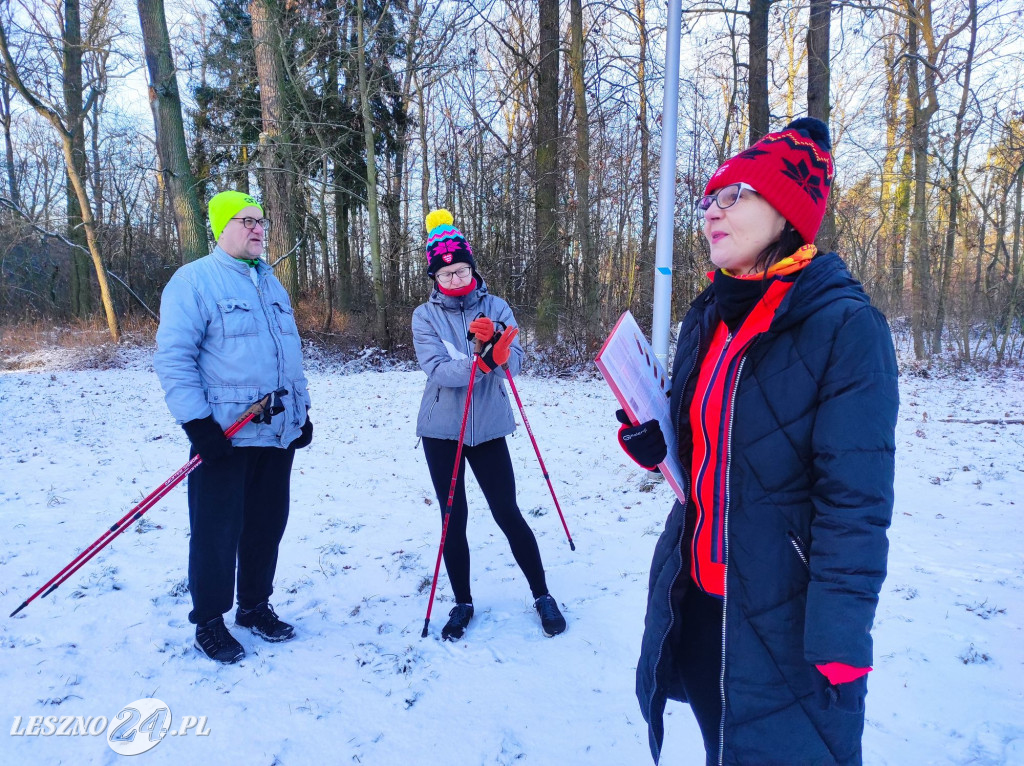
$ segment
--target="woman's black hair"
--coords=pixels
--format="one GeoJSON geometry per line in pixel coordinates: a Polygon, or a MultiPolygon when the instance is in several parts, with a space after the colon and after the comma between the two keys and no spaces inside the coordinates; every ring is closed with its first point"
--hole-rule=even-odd
{"type": "Polygon", "coordinates": [[[798,249],[806,244],[803,238],[791,223],[786,221],[784,228],[777,240],[766,248],[759,256],[751,273],[766,273],[767,269],[779,261],[795,253],[798,249]]]}

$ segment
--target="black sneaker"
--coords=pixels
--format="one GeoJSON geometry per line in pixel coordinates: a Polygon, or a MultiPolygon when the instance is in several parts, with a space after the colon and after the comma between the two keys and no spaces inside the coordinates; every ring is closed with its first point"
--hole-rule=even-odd
{"type": "Polygon", "coordinates": [[[203,624],[196,626],[195,646],[209,658],[224,664],[233,664],[244,658],[246,653],[242,646],[231,634],[226,627],[223,618],[219,616],[203,624]]]}
{"type": "Polygon", "coordinates": [[[266,641],[274,643],[286,641],[294,638],[294,630],[293,626],[280,620],[268,602],[264,602],[251,609],[243,609],[240,605],[235,614],[235,621],[236,625],[247,628],[253,633],[266,641]]]}
{"type": "Polygon", "coordinates": [[[442,629],[442,640],[446,640],[453,641],[461,638],[474,614],[474,608],[472,603],[457,603],[455,607],[450,611],[449,615],[450,619],[442,629]]]}
{"type": "Polygon", "coordinates": [[[548,637],[552,637],[565,631],[566,627],[566,621],[560,612],[556,601],[551,595],[547,594],[537,599],[534,604],[535,608],[539,613],[544,634],[548,637]]]}

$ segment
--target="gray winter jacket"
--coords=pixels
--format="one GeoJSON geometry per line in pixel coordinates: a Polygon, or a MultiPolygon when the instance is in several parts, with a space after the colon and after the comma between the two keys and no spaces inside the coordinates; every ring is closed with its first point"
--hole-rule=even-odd
{"type": "Polygon", "coordinates": [[[178,269],[163,291],[154,367],[165,393],[166,405],[179,424],[210,415],[226,430],[257,397],[282,387],[290,392],[283,400],[286,409],[268,425],[249,422],[232,440],[234,445],[287,447],[300,433],[310,401],[302,365],[301,345],[288,295],[270,267],[261,260],[254,268],[216,247],[211,254],[178,269]]]}
{"type": "MultiPolygon", "coordinates": [[[[417,436],[457,440],[465,404],[474,345],[467,339],[469,323],[481,313],[512,328],[518,325],[506,301],[487,293],[486,283],[480,286],[468,295],[461,298],[443,295],[435,287],[428,301],[414,311],[412,321],[413,340],[418,362],[428,377],[417,419],[417,436]]],[[[478,371],[466,426],[465,445],[472,446],[510,434],[515,430],[515,421],[504,384],[505,374],[500,367],[487,374],[478,371]]],[[[512,344],[508,367],[514,377],[520,372],[524,353],[517,338],[512,344]]]]}

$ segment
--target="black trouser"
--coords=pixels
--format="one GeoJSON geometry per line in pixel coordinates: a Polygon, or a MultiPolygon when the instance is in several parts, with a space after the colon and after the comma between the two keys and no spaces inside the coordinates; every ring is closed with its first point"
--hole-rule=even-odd
{"type": "Polygon", "coordinates": [[[722,714],[721,677],[723,641],[722,633],[723,619],[723,600],[704,593],[691,580],[680,609],[680,636],[677,660],[686,696],[702,733],[708,764],[716,764],[718,760],[719,737],[722,714]]]}
{"type": "MultiPolygon", "coordinates": [[[[470,557],[467,536],[468,511],[465,487],[465,466],[468,461],[488,504],[494,519],[508,540],[514,557],[527,579],[535,599],[548,593],[545,575],[536,539],[516,503],[515,479],[506,440],[502,437],[473,446],[464,446],[444,549],[444,562],[456,601],[460,603],[471,603],[470,574],[470,557]]],[[[443,519],[455,464],[458,441],[423,437],[423,448],[443,519]]]]}
{"type": "Polygon", "coordinates": [[[194,624],[204,623],[231,610],[234,600],[236,560],[238,605],[249,609],[269,599],[272,593],[279,546],[288,520],[290,475],[295,450],[270,447],[236,447],[227,457],[209,464],[203,463],[188,476],[188,497],[191,534],[189,546],[189,586],[194,606],[188,618],[194,624]]]}

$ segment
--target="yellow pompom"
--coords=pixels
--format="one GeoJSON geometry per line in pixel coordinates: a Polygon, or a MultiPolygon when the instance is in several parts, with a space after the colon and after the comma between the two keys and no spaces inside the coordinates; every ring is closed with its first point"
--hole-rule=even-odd
{"type": "Polygon", "coordinates": [[[454,220],[452,215],[447,209],[438,209],[427,214],[425,221],[426,229],[428,233],[440,225],[452,225],[454,220]]]}

